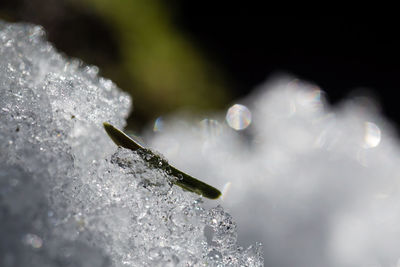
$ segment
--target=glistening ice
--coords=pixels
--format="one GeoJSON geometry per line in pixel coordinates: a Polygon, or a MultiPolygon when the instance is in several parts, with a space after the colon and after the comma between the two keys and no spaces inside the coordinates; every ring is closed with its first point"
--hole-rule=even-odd
{"type": "Polygon", "coordinates": [[[263,266],[262,246],[255,242],[245,249],[237,244],[237,227],[232,216],[214,202],[212,208],[206,208],[197,194],[183,191],[180,187],[171,185],[166,174],[160,170],[150,168],[137,153],[114,146],[101,126],[106,120],[121,129],[126,123],[125,119],[130,110],[131,100],[109,80],[99,77],[97,67],[83,65],[79,60],[66,58],[57,52],[52,45],[45,41],[43,30],[36,25],[0,23],[0,266],[263,266]]]}

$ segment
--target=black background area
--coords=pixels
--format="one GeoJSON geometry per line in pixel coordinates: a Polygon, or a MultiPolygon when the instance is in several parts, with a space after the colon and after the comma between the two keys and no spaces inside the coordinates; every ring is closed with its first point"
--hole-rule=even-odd
{"type": "Polygon", "coordinates": [[[346,97],[356,89],[370,89],[369,93],[376,99],[385,114],[399,126],[400,120],[399,105],[397,95],[399,88],[400,69],[399,65],[400,53],[399,22],[389,17],[385,18],[341,16],[315,16],[271,15],[257,7],[230,6],[229,12],[222,7],[194,4],[190,1],[181,1],[175,14],[175,21],[186,33],[196,45],[222,68],[230,81],[230,87],[236,97],[244,96],[261,83],[270,75],[279,72],[285,72],[318,84],[327,94],[328,100],[332,105],[346,97]]]}

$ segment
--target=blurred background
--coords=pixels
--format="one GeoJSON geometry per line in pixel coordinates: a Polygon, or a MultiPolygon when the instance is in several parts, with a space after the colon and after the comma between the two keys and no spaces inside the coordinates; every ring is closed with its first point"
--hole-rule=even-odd
{"type": "Polygon", "coordinates": [[[66,55],[79,58],[85,62],[99,67],[101,75],[111,79],[121,88],[131,94],[134,100],[134,110],[129,119],[129,128],[138,132],[161,115],[183,109],[190,110],[201,114],[228,108],[234,100],[246,95],[271,75],[284,72],[314,82],[324,90],[330,103],[334,104],[350,94],[369,94],[380,103],[383,113],[399,125],[400,119],[396,95],[399,85],[400,40],[397,30],[397,21],[389,17],[377,19],[370,16],[360,16],[271,15],[273,10],[266,7],[230,3],[229,7],[223,4],[178,0],[163,1],[159,0],[121,0],[115,1],[95,0],[0,0],[0,19],[16,22],[24,21],[42,25],[47,31],[49,40],[66,55]]]}

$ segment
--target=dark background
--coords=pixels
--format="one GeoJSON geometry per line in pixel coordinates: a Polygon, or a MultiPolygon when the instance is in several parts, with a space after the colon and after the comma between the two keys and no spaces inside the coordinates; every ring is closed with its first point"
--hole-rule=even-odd
{"type": "MultiPolygon", "coordinates": [[[[197,2],[193,1],[176,0],[174,1],[151,1],[163,7],[163,12],[167,12],[174,27],[206,58],[208,63],[219,70],[229,91],[228,97],[223,98],[214,108],[221,109],[226,108],[232,101],[246,95],[258,85],[277,72],[285,72],[315,83],[326,92],[328,101],[332,104],[336,104],[356,89],[365,89],[360,94],[369,94],[380,103],[382,112],[399,126],[400,118],[397,94],[400,82],[400,41],[397,20],[389,17],[379,19],[372,16],[327,16],[297,15],[275,15],[265,6],[240,5],[197,2]]],[[[27,21],[43,25],[48,33],[49,40],[68,55],[80,58],[87,62],[98,66],[123,89],[134,87],[130,82],[119,78],[130,76],[123,72],[115,73],[119,62],[124,56],[118,47],[113,28],[98,14],[89,8],[82,8],[73,1],[61,0],[0,0],[0,18],[12,21],[27,21]]],[[[153,113],[147,116],[145,106],[142,115],[137,116],[135,120],[142,120],[140,126],[160,115],[153,113]]],[[[161,109],[156,112],[167,112],[171,109],[161,109]]]]}
{"type": "Polygon", "coordinates": [[[259,15],[257,10],[243,10],[239,8],[233,12],[216,14],[205,6],[197,5],[182,1],[177,19],[181,27],[215,60],[220,64],[233,81],[232,85],[236,95],[245,95],[254,87],[262,82],[270,75],[276,72],[286,72],[316,83],[327,93],[328,101],[333,105],[352,94],[356,88],[365,90],[356,90],[355,94],[367,94],[375,98],[381,105],[382,111],[399,125],[400,119],[398,94],[400,86],[400,50],[399,25],[398,21],[390,19],[376,19],[369,17],[311,16],[277,16],[259,15]]]}

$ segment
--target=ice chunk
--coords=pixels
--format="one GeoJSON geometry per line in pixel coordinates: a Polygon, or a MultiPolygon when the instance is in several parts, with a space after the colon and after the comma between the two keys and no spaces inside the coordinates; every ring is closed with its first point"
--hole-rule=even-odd
{"type": "Polygon", "coordinates": [[[207,211],[198,196],[171,185],[166,173],[159,169],[154,170],[134,152],[117,148],[108,137],[101,125],[105,120],[122,129],[132,101],[109,80],[99,77],[97,67],[83,65],[79,60],[68,59],[58,53],[44,38],[43,30],[37,26],[0,22],[0,236],[0,266],[236,266],[261,266],[263,261],[259,244],[244,250],[236,244],[236,227],[231,217],[220,206],[207,211]]]}

